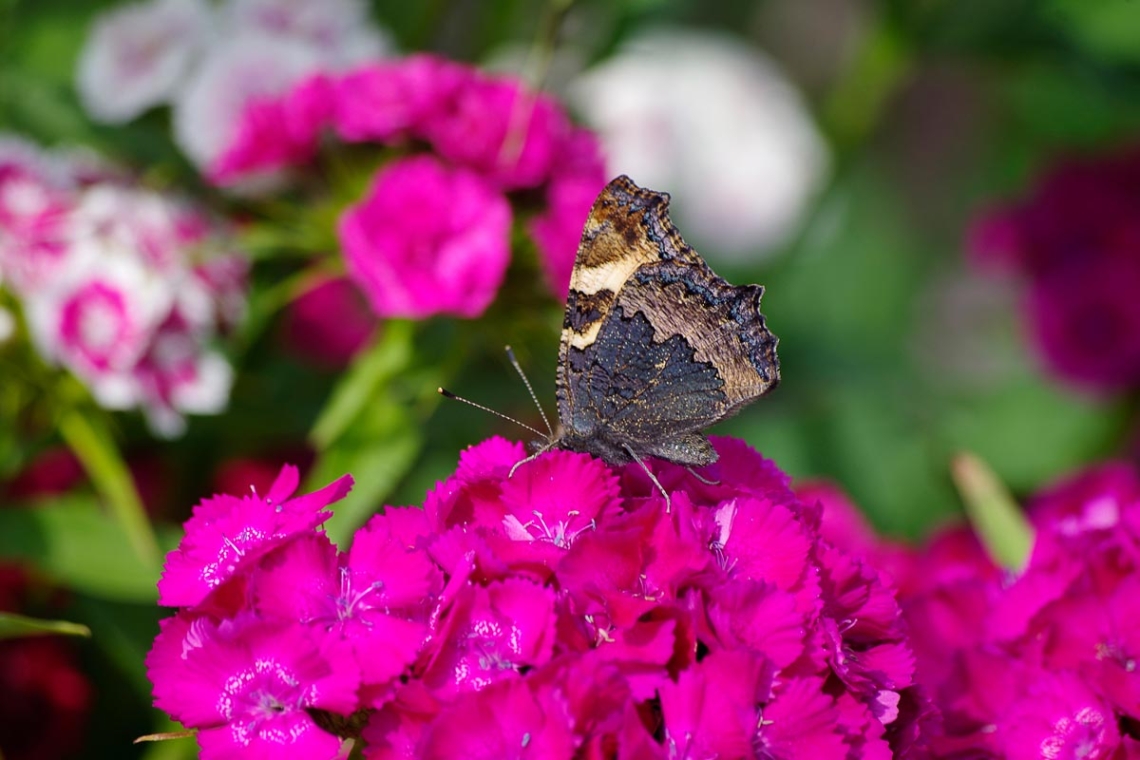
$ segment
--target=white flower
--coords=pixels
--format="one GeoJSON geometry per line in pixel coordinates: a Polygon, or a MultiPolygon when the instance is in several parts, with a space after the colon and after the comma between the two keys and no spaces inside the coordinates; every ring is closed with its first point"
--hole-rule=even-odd
{"type": "Polygon", "coordinates": [[[174,137],[180,147],[199,168],[205,170],[232,144],[246,107],[258,99],[281,95],[305,76],[322,68],[318,52],[306,43],[288,38],[267,36],[260,34],[246,34],[233,37],[212,48],[180,93],[174,104],[174,137]]]}
{"type": "Polygon", "coordinates": [[[632,40],[622,52],[582,75],[571,87],[571,98],[588,123],[601,134],[609,166],[617,173],[627,173],[639,184],[672,193],[675,218],[689,239],[708,254],[755,255],[781,244],[794,230],[825,173],[828,162],[827,150],[797,92],[766,57],[731,37],[690,31],[660,30],[632,40]]]}
{"type": "Polygon", "coordinates": [[[367,4],[359,0],[229,0],[222,9],[226,29],[241,33],[252,33],[304,42],[315,50],[324,65],[333,69],[341,69],[371,58],[379,58],[392,50],[391,41],[370,21],[367,4]]]}
{"type": "Polygon", "coordinates": [[[77,76],[77,87],[84,106],[94,120],[109,123],[121,123],[133,119],[149,108],[169,100],[174,94],[198,56],[211,31],[211,10],[205,0],[151,0],[114,9],[98,17],[79,58],[77,76]]]}

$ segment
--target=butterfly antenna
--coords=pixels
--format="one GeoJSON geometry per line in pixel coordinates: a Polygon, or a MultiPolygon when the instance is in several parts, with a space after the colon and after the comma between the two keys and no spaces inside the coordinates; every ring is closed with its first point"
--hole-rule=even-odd
{"type": "Polygon", "coordinates": [[[549,432],[549,441],[555,437],[554,431],[542,406],[539,402],[536,394],[528,378],[523,370],[514,353],[512,348],[508,345],[505,349],[509,360],[514,368],[517,372],[525,385],[541,416],[549,432]]]}
{"type": "Polygon", "coordinates": [[[445,389],[440,387],[437,392],[446,398],[459,401],[520,426],[540,436],[544,435],[541,431],[493,409],[456,395],[445,389]]]}

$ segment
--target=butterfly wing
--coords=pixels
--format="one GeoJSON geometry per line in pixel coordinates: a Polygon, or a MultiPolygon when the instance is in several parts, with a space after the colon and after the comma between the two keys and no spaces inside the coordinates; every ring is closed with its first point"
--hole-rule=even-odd
{"type": "Polygon", "coordinates": [[[716,275],[682,239],[667,215],[668,196],[639,188],[621,176],[609,184],[594,205],[584,231],[572,278],[561,343],[558,382],[559,413],[564,429],[560,446],[592,452],[614,462],[629,461],[629,451],[688,464],[705,464],[715,460],[715,454],[699,430],[734,413],[776,385],[779,378],[775,336],[768,331],[759,308],[763,288],[756,286],[733,287],[716,275]]]}

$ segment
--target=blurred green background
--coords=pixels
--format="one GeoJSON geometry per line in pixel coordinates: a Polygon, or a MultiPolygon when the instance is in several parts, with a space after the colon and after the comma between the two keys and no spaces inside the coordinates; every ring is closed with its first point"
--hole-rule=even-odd
{"type": "MultiPolygon", "coordinates": [[[[790,238],[762,256],[728,258],[692,240],[728,281],[765,284],[764,313],[780,340],[781,388],[714,432],[743,437],[796,478],[825,477],[839,482],[885,533],[914,539],[960,511],[947,464],[960,449],[976,452],[1020,495],[1090,460],[1131,454],[1134,432],[1131,400],[1083,396],[1046,377],[1022,337],[1016,285],[980,279],[965,266],[963,240],[971,217],[988,203],[1023,193],[1034,176],[1058,156],[1113,148],[1132,139],[1140,125],[1140,3],[1135,0],[896,0],[769,0],[765,1],[593,0],[552,4],[514,0],[373,2],[373,16],[405,52],[428,50],[475,63],[497,60],[512,46],[574,51],[583,66],[604,61],[640,31],[657,26],[718,30],[768,54],[800,90],[831,154],[827,174],[790,238]]],[[[151,509],[163,549],[177,542],[179,524],[228,460],[318,450],[312,483],[351,471],[360,485],[340,536],[382,503],[421,503],[425,489],[452,470],[459,450],[494,432],[520,438],[518,429],[458,404],[438,404],[437,384],[534,424],[539,417],[501,350],[513,344],[549,414],[554,408],[553,380],[561,307],[536,288],[534,257],[517,256],[502,296],[482,320],[393,325],[344,373],[315,369],[280,350],[275,329],[285,281],[305,265],[288,245],[263,240],[258,245],[251,316],[234,356],[238,378],[225,415],[193,418],[183,439],[156,443],[138,417],[103,413],[20,346],[0,346],[0,481],[13,478],[42,451],[86,434],[60,435],[78,409],[98,443],[160,482],[151,509]]],[[[131,748],[131,738],[165,728],[150,706],[143,661],[162,613],[154,607],[155,568],[131,554],[122,528],[98,506],[122,475],[112,462],[104,484],[78,489],[35,510],[0,509],[0,558],[20,558],[51,591],[36,594],[26,612],[86,623],[95,635],[75,646],[96,691],[82,757],[188,756],[191,741],[131,748]]],[[[0,131],[15,132],[48,146],[83,144],[138,168],[155,181],[188,188],[223,209],[243,205],[206,187],[171,142],[168,111],[158,110],[122,127],[97,126],[85,117],[73,89],[75,61],[92,18],[109,4],[56,0],[0,0],[0,131]]]]}

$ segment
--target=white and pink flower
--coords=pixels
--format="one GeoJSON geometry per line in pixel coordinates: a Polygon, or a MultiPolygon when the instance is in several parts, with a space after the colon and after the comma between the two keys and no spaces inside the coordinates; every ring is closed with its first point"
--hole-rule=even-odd
{"type": "Polygon", "coordinates": [[[0,151],[0,215],[6,220],[0,231],[0,272],[22,305],[34,345],[47,361],[66,367],[86,384],[99,405],[112,409],[142,408],[156,433],[171,436],[181,433],[184,413],[216,413],[225,406],[233,373],[223,356],[207,348],[215,335],[235,325],[244,311],[245,260],[230,250],[227,230],[189,202],[129,184],[118,174],[67,172],[67,163],[38,152],[7,161],[0,151]],[[64,169],[55,173],[42,169],[51,166],[64,169]]]}

